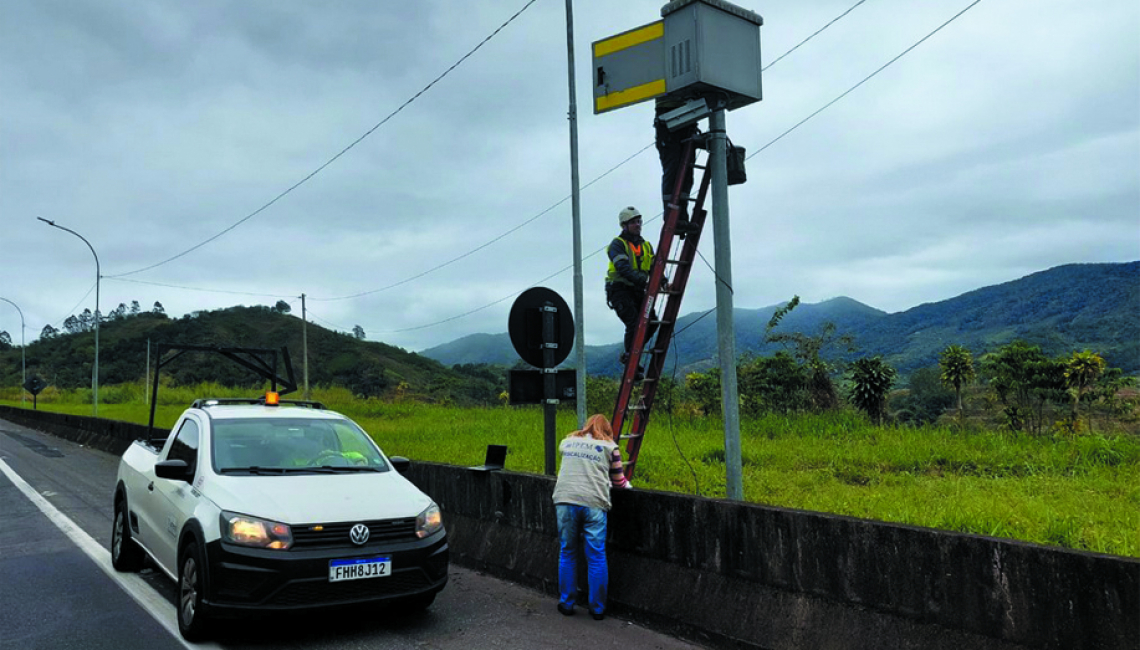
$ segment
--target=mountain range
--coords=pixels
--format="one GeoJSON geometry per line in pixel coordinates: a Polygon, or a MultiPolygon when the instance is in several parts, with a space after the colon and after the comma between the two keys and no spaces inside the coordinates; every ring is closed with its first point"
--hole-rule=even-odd
{"type": "MultiPolygon", "coordinates": [[[[1122,368],[1126,374],[1140,374],[1140,261],[1126,263],[1074,264],[1060,266],[997,285],[981,288],[944,301],[928,303],[897,313],[888,313],[844,296],[812,304],[801,304],[784,317],[775,332],[817,334],[827,321],[835,324],[837,334],[852,335],[857,351],[852,355],[834,352],[824,358],[837,359],[880,355],[903,375],[937,363],[939,352],[952,344],[964,346],[978,356],[1019,339],[1039,346],[1051,356],[1089,348],[1104,357],[1110,366],[1122,368]]],[[[676,363],[681,373],[715,366],[717,355],[715,314],[691,313],[680,318],[666,368],[676,363]]],[[[466,364],[514,365],[520,361],[507,333],[497,334],[474,334],[419,352],[445,365],[466,364]]],[[[784,305],[772,305],[756,309],[735,309],[736,352],[768,355],[782,348],[765,340],[766,326],[775,311],[784,305]]],[[[587,347],[587,370],[590,375],[618,375],[621,342],[587,347]]],[[[572,366],[576,356],[572,353],[565,366],[572,366]]]]}

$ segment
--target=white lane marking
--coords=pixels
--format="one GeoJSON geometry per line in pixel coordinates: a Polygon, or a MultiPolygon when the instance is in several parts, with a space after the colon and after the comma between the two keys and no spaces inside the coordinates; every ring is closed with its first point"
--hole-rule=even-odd
{"type": "Polygon", "coordinates": [[[217,643],[191,643],[182,638],[178,630],[174,607],[136,574],[118,572],[112,566],[109,552],[77,525],[42,496],[0,458],[0,471],[68,537],[101,569],[186,648],[200,650],[221,650],[217,643]]]}

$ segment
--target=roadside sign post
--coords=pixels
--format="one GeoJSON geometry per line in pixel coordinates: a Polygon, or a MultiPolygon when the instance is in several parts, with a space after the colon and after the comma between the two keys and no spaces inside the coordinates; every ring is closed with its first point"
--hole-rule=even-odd
{"type": "Polygon", "coordinates": [[[33,410],[38,410],[38,393],[48,386],[47,382],[38,377],[33,377],[24,382],[23,388],[33,395],[33,410]]]}
{"type": "Polygon", "coordinates": [[[512,405],[542,403],[544,412],[544,444],[545,474],[554,475],[556,468],[556,406],[564,400],[576,400],[576,372],[572,370],[557,370],[557,366],[567,358],[572,348],[575,335],[574,319],[565,301],[554,291],[538,286],[521,294],[510,310],[508,328],[512,343],[523,361],[538,368],[540,372],[512,370],[510,374],[510,401],[512,405]]]}

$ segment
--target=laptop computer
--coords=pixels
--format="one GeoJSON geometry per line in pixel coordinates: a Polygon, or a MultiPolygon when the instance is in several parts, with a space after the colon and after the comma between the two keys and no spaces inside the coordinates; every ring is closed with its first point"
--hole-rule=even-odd
{"type": "Polygon", "coordinates": [[[507,452],[507,445],[488,445],[486,450],[485,463],[482,465],[469,467],[469,469],[479,471],[491,471],[504,469],[507,452]]]}

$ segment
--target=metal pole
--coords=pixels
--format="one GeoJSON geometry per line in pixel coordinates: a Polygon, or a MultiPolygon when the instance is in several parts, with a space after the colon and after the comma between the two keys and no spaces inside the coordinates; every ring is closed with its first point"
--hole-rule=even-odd
{"type": "Polygon", "coordinates": [[[734,309],[733,303],[727,174],[725,110],[719,108],[710,117],[710,169],[712,173],[713,227],[715,256],[718,347],[721,375],[725,441],[726,473],[726,497],[735,500],[743,500],[741,447],[735,346],[734,309]]]}
{"type": "Polygon", "coordinates": [[[93,407],[94,416],[98,417],[99,346],[100,314],[99,306],[100,300],[100,286],[101,272],[99,258],[90,242],[73,230],[59,225],[52,221],[40,217],[36,218],[52,226],[68,232],[80,238],[90,249],[95,259],[97,271],[96,278],[95,332],[95,357],[92,375],[93,407]]]}
{"type": "Polygon", "coordinates": [[[151,341],[149,336],[147,341],[146,370],[146,378],[144,386],[145,403],[149,406],[149,392],[145,389],[149,387],[150,380],[149,369],[150,365],[151,345],[151,341]]]}
{"type": "Polygon", "coordinates": [[[572,0],[566,0],[569,100],[568,118],[570,129],[570,143],[572,202],[574,277],[575,344],[577,352],[576,395],[576,405],[579,430],[584,428],[586,420],[586,354],[584,338],[584,310],[581,238],[577,119],[573,17],[572,0]]]}
{"type": "Polygon", "coordinates": [[[310,398],[308,357],[307,346],[307,321],[306,298],[304,292],[301,296],[302,303],[303,325],[302,335],[303,345],[303,399],[309,402],[310,398]]]}
{"type": "Polygon", "coordinates": [[[556,342],[554,331],[557,308],[548,303],[542,308],[543,376],[543,382],[545,471],[546,475],[554,475],[556,471],[556,408],[559,401],[556,396],[556,371],[554,362],[556,342]]]}
{"type": "Polygon", "coordinates": [[[26,376],[26,346],[24,336],[25,323],[22,311],[17,304],[5,298],[0,299],[10,304],[17,309],[21,318],[21,358],[22,374],[21,397],[21,407],[23,408],[26,402],[25,393],[27,389],[23,385],[27,383],[26,376]]]}

